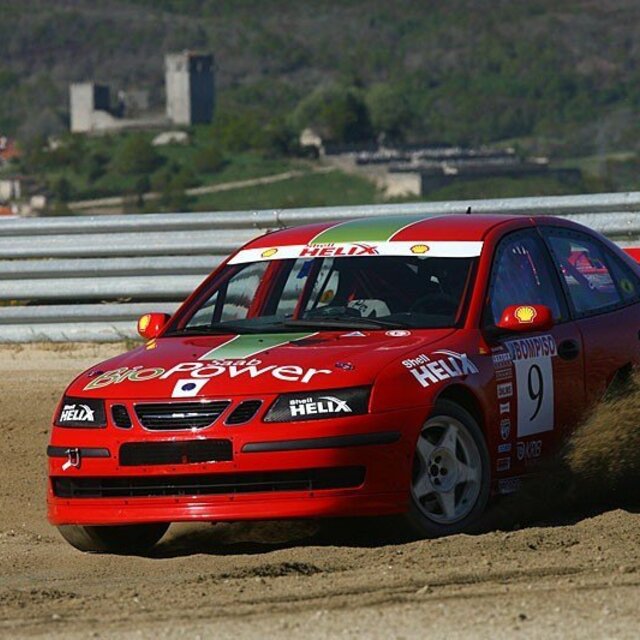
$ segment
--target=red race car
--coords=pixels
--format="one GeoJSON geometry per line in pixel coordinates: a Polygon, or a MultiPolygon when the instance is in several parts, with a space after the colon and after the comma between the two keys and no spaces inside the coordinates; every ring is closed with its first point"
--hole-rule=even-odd
{"type": "Polygon", "coordinates": [[[549,217],[449,215],[383,217],[292,228],[261,236],[235,253],[191,295],[172,318],[158,313],[142,316],[138,328],[147,344],[89,369],[71,382],[55,413],[49,448],[48,516],[71,544],[85,551],[143,552],[159,540],[171,522],[322,517],[397,514],[419,536],[441,536],[476,527],[492,496],[513,491],[542,457],[553,451],[615,378],[627,375],[640,358],[640,267],[610,241],[577,224],[549,217]]]}

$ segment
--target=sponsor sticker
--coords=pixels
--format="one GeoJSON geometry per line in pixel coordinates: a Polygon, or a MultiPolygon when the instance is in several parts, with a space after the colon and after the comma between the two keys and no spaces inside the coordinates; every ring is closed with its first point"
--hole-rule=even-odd
{"type": "Polygon", "coordinates": [[[524,437],[552,430],[554,426],[554,387],[553,364],[552,360],[557,354],[556,344],[553,336],[549,335],[540,336],[509,341],[505,345],[514,362],[516,383],[517,405],[517,437],[524,437]]]}
{"type": "Polygon", "coordinates": [[[508,440],[510,436],[511,432],[511,422],[510,418],[504,418],[500,420],[500,433],[502,440],[508,440]]]}
{"type": "Polygon", "coordinates": [[[406,337],[411,335],[411,331],[405,330],[390,330],[385,332],[385,335],[391,337],[406,337]]]}
{"type": "Polygon", "coordinates": [[[95,418],[95,411],[86,404],[77,404],[65,404],[61,411],[59,419],[60,422],[94,422],[95,418]]]}
{"type": "Polygon", "coordinates": [[[334,415],[352,413],[352,410],[347,401],[333,396],[322,396],[318,398],[291,399],[289,402],[289,411],[291,417],[300,417],[323,414],[334,415]]]}
{"type": "Polygon", "coordinates": [[[509,414],[511,410],[511,406],[509,401],[505,403],[499,403],[499,411],[500,415],[505,414],[509,414]]]}
{"type": "Polygon", "coordinates": [[[402,365],[409,370],[422,387],[426,387],[448,379],[455,378],[478,373],[478,368],[470,359],[467,354],[442,349],[435,351],[429,355],[421,354],[416,357],[403,360],[402,365]]]}
{"type": "Polygon", "coordinates": [[[543,445],[542,440],[532,440],[534,441],[523,442],[521,441],[516,444],[516,453],[518,461],[521,461],[535,459],[540,457],[542,453],[542,449],[543,445]]]}
{"type": "Polygon", "coordinates": [[[506,368],[504,369],[500,369],[495,372],[496,381],[499,382],[507,380],[511,380],[513,377],[513,370],[510,368],[506,368]]]}
{"type": "Polygon", "coordinates": [[[497,450],[499,454],[503,454],[510,453],[512,447],[511,443],[503,443],[498,446],[497,450]]]}
{"type": "Polygon", "coordinates": [[[506,478],[498,481],[498,489],[499,493],[504,495],[514,493],[518,491],[521,487],[522,482],[520,478],[506,478]]]}
{"type": "Polygon", "coordinates": [[[514,314],[519,323],[524,324],[530,324],[534,321],[538,314],[535,308],[531,306],[525,305],[527,306],[520,306],[515,309],[514,314]]]}
{"type": "Polygon", "coordinates": [[[496,468],[497,472],[502,472],[510,470],[511,466],[511,457],[503,457],[497,459],[496,468]]]}
{"type": "Polygon", "coordinates": [[[198,395],[207,383],[209,380],[195,380],[191,378],[177,380],[172,393],[172,397],[176,398],[189,397],[194,397],[198,395]]]}
{"type": "Polygon", "coordinates": [[[219,377],[233,379],[237,378],[249,380],[262,377],[271,377],[287,382],[295,382],[303,384],[307,384],[317,376],[332,374],[331,370],[327,369],[307,368],[297,365],[266,365],[259,359],[247,360],[217,360],[189,362],[181,362],[168,369],[157,367],[142,368],[141,366],[123,367],[105,372],[91,380],[83,389],[88,390],[101,388],[127,381],[132,382],[143,382],[153,380],[165,380],[181,374],[183,381],[185,375],[205,383],[210,379],[219,377]]]}
{"type": "Polygon", "coordinates": [[[497,395],[499,399],[509,398],[513,396],[513,384],[511,382],[507,383],[497,384],[497,395]]]}

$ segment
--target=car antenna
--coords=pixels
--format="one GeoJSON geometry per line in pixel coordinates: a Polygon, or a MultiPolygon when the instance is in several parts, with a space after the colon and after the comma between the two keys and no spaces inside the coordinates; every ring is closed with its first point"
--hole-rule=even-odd
{"type": "Polygon", "coordinates": [[[466,213],[467,215],[471,214],[471,206],[468,206],[467,211],[466,209],[466,213]]]}

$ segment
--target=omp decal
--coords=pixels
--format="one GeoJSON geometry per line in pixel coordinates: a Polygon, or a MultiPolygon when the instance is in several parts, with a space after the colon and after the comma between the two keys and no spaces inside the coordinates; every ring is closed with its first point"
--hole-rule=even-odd
{"type": "Polygon", "coordinates": [[[529,324],[533,322],[537,315],[537,312],[535,308],[530,306],[520,306],[515,309],[514,315],[519,322],[523,324],[529,324]]]}
{"type": "Polygon", "coordinates": [[[524,437],[552,430],[554,426],[554,382],[552,358],[557,354],[556,344],[552,335],[520,339],[506,342],[505,345],[514,363],[515,369],[517,404],[517,437],[524,437]]]}
{"type": "Polygon", "coordinates": [[[189,378],[178,380],[175,385],[172,394],[173,399],[174,398],[195,397],[201,391],[208,381],[207,379],[197,380],[189,378]]]}
{"type": "Polygon", "coordinates": [[[402,363],[423,387],[428,387],[432,384],[449,379],[478,373],[478,368],[469,358],[466,353],[459,353],[448,350],[437,350],[428,356],[425,353],[413,358],[403,360],[402,363]]]}
{"type": "MultiPolygon", "coordinates": [[[[286,245],[277,247],[277,252],[266,251],[262,248],[257,248],[241,250],[230,260],[228,264],[240,264],[261,261],[307,258],[391,256],[418,256],[413,250],[417,243],[413,241],[389,241],[374,243],[355,241],[346,243],[313,244],[305,245],[286,245]]],[[[434,241],[428,243],[428,256],[435,257],[469,258],[479,256],[483,245],[483,241],[434,241]]]]}
{"type": "Polygon", "coordinates": [[[314,336],[318,332],[308,333],[300,333],[262,334],[241,335],[237,335],[225,342],[209,351],[199,358],[199,360],[239,360],[251,357],[264,351],[288,344],[290,342],[314,336]]]}

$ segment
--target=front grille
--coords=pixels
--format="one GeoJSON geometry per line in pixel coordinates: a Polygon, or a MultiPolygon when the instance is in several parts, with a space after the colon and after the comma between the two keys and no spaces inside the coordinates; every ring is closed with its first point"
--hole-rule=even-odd
{"type": "Polygon", "coordinates": [[[135,406],[136,415],[143,427],[152,430],[186,430],[206,428],[214,423],[228,406],[231,402],[226,401],[161,403],[139,404],[135,406]]]}
{"type": "Polygon", "coordinates": [[[120,447],[119,458],[121,466],[154,465],[165,465],[225,461],[229,461],[233,459],[232,445],[230,440],[213,439],[176,442],[145,442],[125,443],[120,447]]]}
{"type": "Polygon", "coordinates": [[[364,482],[365,468],[361,466],[325,468],[287,471],[193,475],[142,477],[53,477],[52,482],[54,495],[60,498],[99,498],[212,495],[247,493],[325,490],[358,487],[364,482]]]}
{"type": "Polygon", "coordinates": [[[112,418],[114,423],[118,428],[127,429],[132,428],[132,422],[129,414],[127,408],[123,405],[113,405],[111,409],[112,418]]]}
{"type": "Polygon", "coordinates": [[[224,423],[228,425],[236,425],[243,424],[251,420],[258,411],[263,402],[259,400],[247,400],[249,401],[244,401],[237,405],[237,406],[228,417],[224,423]]]}

